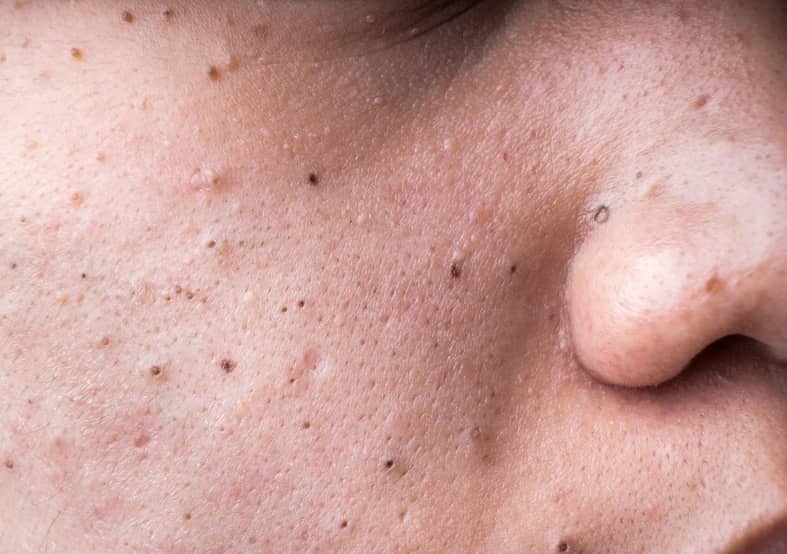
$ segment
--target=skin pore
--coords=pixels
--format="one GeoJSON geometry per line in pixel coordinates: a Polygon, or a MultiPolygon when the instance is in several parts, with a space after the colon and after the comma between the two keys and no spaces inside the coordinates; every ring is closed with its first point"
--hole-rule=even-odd
{"type": "Polygon", "coordinates": [[[0,550],[12,552],[722,552],[756,529],[779,525],[787,512],[787,89],[787,8],[783,2],[308,0],[153,2],[24,2],[0,2],[0,129],[0,471],[0,550]]]}

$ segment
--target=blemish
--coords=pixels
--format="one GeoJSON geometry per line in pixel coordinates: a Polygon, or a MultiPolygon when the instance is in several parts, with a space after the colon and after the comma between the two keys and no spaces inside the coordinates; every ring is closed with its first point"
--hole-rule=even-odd
{"type": "Polygon", "coordinates": [[[377,17],[373,14],[367,14],[364,19],[364,21],[368,24],[373,24],[377,22],[377,17]]]}
{"type": "Polygon", "coordinates": [[[306,430],[310,429],[311,425],[310,421],[304,421],[302,424],[302,428],[306,430]]]}
{"type": "Polygon", "coordinates": [[[98,152],[96,155],[96,160],[100,162],[101,162],[105,161],[106,157],[105,153],[102,152],[98,152]]]}
{"type": "Polygon", "coordinates": [[[135,438],[134,443],[133,443],[135,448],[140,448],[144,446],[150,442],[150,437],[148,434],[143,432],[135,438]]]}
{"type": "Polygon", "coordinates": [[[560,552],[569,552],[570,547],[568,543],[564,541],[561,541],[557,546],[557,551],[560,552]]]}
{"type": "Polygon", "coordinates": [[[4,466],[8,469],[10,470],[14,468],[15,465],[12,459],[6,459],[4,463],[4,466]]]}
{"type": "Polygon", "coordinates": [[[155,377],[159,376],[160,375],[162,371],[161,367],[157,365],[153,365],[150,369],[150,373],[155,377]]]}
{"type": "Polygon", "coordinates": [[[281,313],[287,313],[288,311],[288,310],[287,306],[282,306],[280,309],[281,313]]]}
{"type": "Polygon", "coordinates": [[[595,223],[601,224],[606,223],[609,219],[610,214],[607,206],[601,205],[596,211],[593,218],[595,223]]]}
{"type": "Polygon", "coordinates": [[[705,291],[709,294],[716,294],[724,287],[724,283],[718,276],[714,275],[705,283],[705,291]]]}
{"type": "Polygon", "coordinates": [[[26,150],[30,151],[34,151],[38,148],[39,144],[36,140],[32,140],[26,143],[26,150]]]}
{"type": "Polygon", "coordinates": [[[214,81],[218,80],[220,77],[220,72],[218,68],[214,65],[210,65],[207,70],[207,74],[210,79],[214,81]]]}
{"type": "Polygon", "coordinates": [[[70,49],[71,57],[75,60],[82,60],[83,57],[83,53],[81,49],[74,47],[70,49]]]}
{"type": "Polygon", "coordinates": [[[450,267],[450,274],[452,278],[456,279],[460,277],[461,277],[462,271],[460,264],[457,262],[453,262],[450,267]]]}
{"type": "Polygon", "coordinates": [[[220,361],[220,366],[222,370],[226,373],[231,373],[237,367],[237,363],[231,359],[225,358],[220,361]]]}
{"type": "Polygon", "coordinates": [[[110,344],[110,340],[108,336],[107,338],[106,336],[100,339],[100,346],[106,347],[107,346],[110,344]]]}
{"type": "Polygon", "coordinates": [[[206,243],[206,247],[209,249],[211,249],[215,247],[216,245],[216,241],[211,239],[206,243]]]}
{"type": "Polygon", "coordinates": [[[392,459],[388,459],[385,463],[385,468],[388,470],[390,470],[394,468],[395,464],[394,460],[392,459]]]}
{"type": "Polygon", "coordinates": [[[135,17],[133,13],[127,10],[124,10],[121,15],[121,20],[127,23],[133,23],[135,19],[135,17]]]}
{"type": "Polygon", "coordinates": [[[707,94],[702,94],[704,95],[699,96],[693,103],[692,105],[694,109],[700,109],[704,107],[708,102],[710,98],[711,97],[707,94]]]}
{"type": "Polygon", "coordinates": [[[82,274],[81,272],[81,279],[85,279],[87,278],[87,274],[83,272],[82,274]]]}
{"type": "Polygon", "coordinates": [[[340,524],[340,528],[344,528],[343,529],[348,527],[348,521],[346,520],[342,520],[340,524]]]}
{"type": "Polygon", "coordinates": [[[71,204],[75,207],[81,207],[83,204],[85,199],[83,193],[79,192],[76,192],[72,194],[71,199],[71,204]]]}
{"type": "Polygon", "coordinates": [[[193,515],[189,512],[185,512],[183,516],[184,520],[189,521],[187,520],[191,520],[192,516],[193,515]]]}
{"type": "Polygon", "coordinates": [[[7,59],[5,54],[0,53],[0,64],[2,64],[6,62],[6,58],[7,59]]]}
{"type": "Polygon", "coordinates": [[[10,267],[13,271],[14,270],[18,267],[17,264],[18,263],[11,263],[10,267]]]}
{"type": "Polygon", "coordinates": [[[300,300],[297,302],[297,306],[300,308],[303,308],[305,306],[305,302],[304,300],[300,300]]]}
{"type": "Polygon", "coordinates": [[[503,151],[505,152],[502,152],[502,158],[504,162],[508,162],[509,160],[509,155],[507,151],[503,151]]]}
{"type": "Polygon", "coordinates": [[[515,274],[516,273],[518,268],[517,264],[512,264],[509,269],[509,270],[511,274],[515,274]]]}
{"type": "Polygon", "coordinates": [[[320,181],[318,174],[314,172],[310,172],[308,176],[308,182],[309,182],[311,186],[317,186],[319,183],[319,179],[320,181]]]}
{"type": "Polygon", "coordinates": [[[215,189],[220,180],[219,175],[210,168],[202,166],[196,169],[193,173],[190,179],[190,185],[193,190],[201,190],[203,191],[215,189]]]}
{"type": "Polygon", "coordinates": [[[165,8],[167,9],[163,10],[162,15],[166,20],[171,20],[174,16],[175,14],[174,9],[170,8],[165,8]]]}
{"type": "Polygon", "coordinates": [[[227,64],[227,69],[231,72],[237,71],[240,67],[240,61],[237,56],[233,55],[229,55],[227,64]]]}
{"type": "Polygon", "coordinates": [[[481,432],[480,428],[476,426],[472,429],[470,434],[472,439],[476,439],[480,438],[481,434],[481,432]]]}
{"type": "Polygon", "coordinates": [[[643,176],[643,172],[641,171],[637,171],[635,175],[636,179],[641,179],[643,176]]]}

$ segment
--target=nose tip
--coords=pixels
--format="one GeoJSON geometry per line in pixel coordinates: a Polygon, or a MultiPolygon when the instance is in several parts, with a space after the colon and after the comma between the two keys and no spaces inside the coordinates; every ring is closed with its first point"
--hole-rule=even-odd
{"type": "Polygon", "coordinates": [[[602,382],[631,387],[657,385],[677,376],[706,347],[727,335],[745,335],[766,345],[776,358],[787,359],[787,179],[784,171],[770,173],[768,182],[749,183],[731,182],[678,187],[654,199],[635,198],[623,203],[617,213],[611,204],[606,221],[592,229],[575,256],[569,273],[567,297],[571,335],[576,356],[584,368],[602,382]]]}

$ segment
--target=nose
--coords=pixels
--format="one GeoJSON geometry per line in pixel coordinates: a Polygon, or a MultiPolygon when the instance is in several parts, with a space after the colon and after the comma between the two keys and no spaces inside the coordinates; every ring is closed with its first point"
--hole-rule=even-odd
{"type": "Polygon", "coordinates": [[[707,346],[728,335],[745,335],[762,343],[779,362],[787,359],[787,149],[744,148],[728,142],[681,152],[663,153],[653,161],[651,174],[632,171],[631,180],[610,188],[591,227],[572,260],[567,287],[567,313],[574,350],[581,365],[602,382],[630,387],[657,385],[678,375],[707,346]]]}

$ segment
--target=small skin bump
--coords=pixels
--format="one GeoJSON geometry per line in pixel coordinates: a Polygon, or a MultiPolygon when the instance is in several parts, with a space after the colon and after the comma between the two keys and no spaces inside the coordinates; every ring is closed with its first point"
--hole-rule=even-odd
{"type": "Polygon", "coordinates": [[[609,219],[609,208],[606,206],[600,206],[596,211],[593,218],[595,223],[601,224],[606,223],[609,219]]]}

